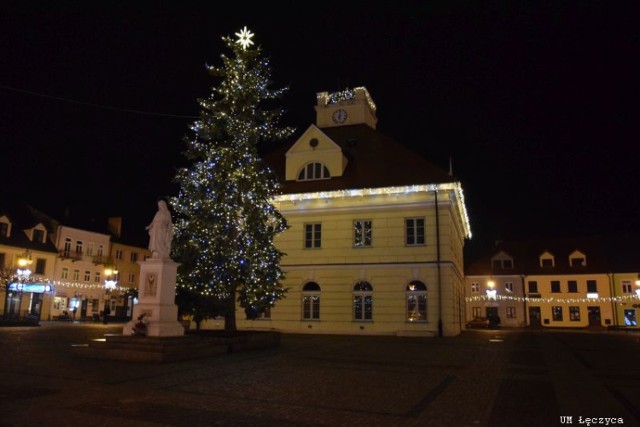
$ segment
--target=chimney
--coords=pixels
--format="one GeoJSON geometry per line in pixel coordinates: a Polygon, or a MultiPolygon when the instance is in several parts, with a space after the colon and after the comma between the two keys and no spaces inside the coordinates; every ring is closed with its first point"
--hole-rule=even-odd
{"type": "Polygon", "coordinates": [[[118,238],[122,237],[121,236],[122,226],[122,217],[109,217],[108,220],[108,228],[111,233],[118,238]]]}

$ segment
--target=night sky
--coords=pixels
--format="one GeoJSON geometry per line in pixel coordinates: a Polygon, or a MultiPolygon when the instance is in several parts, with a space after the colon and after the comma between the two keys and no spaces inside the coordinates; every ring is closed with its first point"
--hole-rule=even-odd
{"type": "Polygon", "coordinates": [[[640,235],[640,151],[638,147],[640,52],[638,1],[484,1],[464,2],[438,1],[373,3],[352,1],[292,2],[261,2],[259,6],[237,2],[189,1],[21,1],[0,2],[0,185],[3,197],[17,197],[58,218],[65,210],[88,215],[122,215],[131,226],[144,227],[156,211],[156,198],[176,193],[172,181],[176,168],[185,165],[183,137],[198,111],[197,98],[206,97],[214,80],[206,73],[206,64],[220,64],[220,54],[227,53],[220,38],[248,26],[272,63],[274,85],[291,87],[281,104],[287,111],[284,122],[302,132],[315,120],[316,93],[366,85],[378,107],[378,130],[447,170],[451,158],[454,175],[462,182],[474,234],[472,245],[496,240],[544,236],[640,235]]]}

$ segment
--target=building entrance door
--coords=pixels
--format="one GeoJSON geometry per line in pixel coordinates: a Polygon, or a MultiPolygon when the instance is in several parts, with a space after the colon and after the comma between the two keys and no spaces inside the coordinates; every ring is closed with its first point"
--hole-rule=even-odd
{"type": "Polygon", "coordinates": [[[588,308],[587,306],[588,312],[588,316],[589,326],[601,326],[601,320],[600,307],[596,306],[589,306],[588,308]]]}
{"type": "Polygon", "coordinates": [[[530,326],[539,327],[541,324],[541,316],[540,307],[529,307],[529,324],[530,326]]]}

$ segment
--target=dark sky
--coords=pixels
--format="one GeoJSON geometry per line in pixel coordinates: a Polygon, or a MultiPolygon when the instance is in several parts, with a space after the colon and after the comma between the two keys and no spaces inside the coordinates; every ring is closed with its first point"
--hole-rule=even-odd
{"type": "Polygon", "coordinates": [[[220,38],[248,27],[271,60],[275,85],[291,87],[281,104],[287,109],[286,122],[302,131],[314,121],[315,93],[365,85],[378,105],[378,129],[447,170],[451,156],[454,174],[463,182],[475,242],[526,237],[640,233],[640,150],[638,146],[640,53],[639,8],[636,1],[450,1],[360,2],[356,1],[288,2],[260,2],[261,6],[234,2],[192,1],[18,1],[0,2],[0,141],[1,145],[0,186],[4,194],[17,196],[56,216],[66,207],[76,212],[84,208],[96,214],[117,214],[143,227],[153,216],[157,196],[172,195],[175,168],[184,164],[182,139],[198,110],[196,99],[207,95],[212,82],[204,65],[219,64],[220,53],[227,53],[220,38]]]}

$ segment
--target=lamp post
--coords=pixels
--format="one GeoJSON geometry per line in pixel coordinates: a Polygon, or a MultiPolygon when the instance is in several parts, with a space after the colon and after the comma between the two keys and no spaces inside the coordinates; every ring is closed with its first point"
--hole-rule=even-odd
{"type": "Polygon", "coordinates": [[[113,267],[109,267],[111,266],[105,268],[104,272],[105,276],[105,281],[106,299],[103,314],[103,323],[106,324],[108,323],[108,316],[110,315],[111,295],[111,291],[116,288],[117,284],[117,277],[118,271],[113,267]]]}

